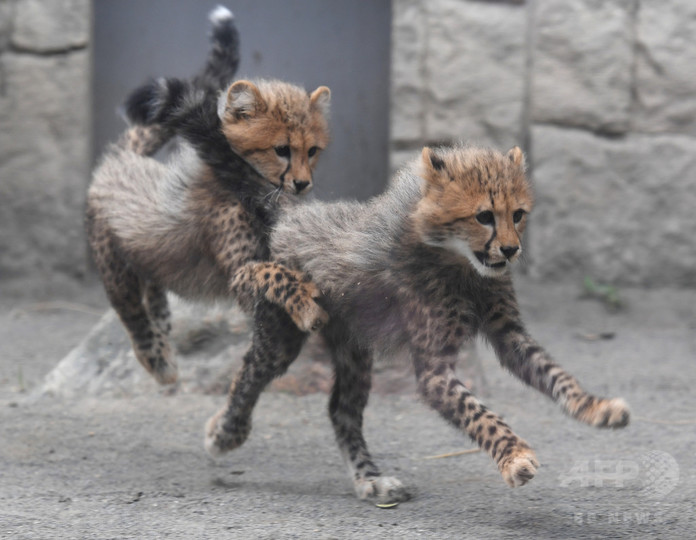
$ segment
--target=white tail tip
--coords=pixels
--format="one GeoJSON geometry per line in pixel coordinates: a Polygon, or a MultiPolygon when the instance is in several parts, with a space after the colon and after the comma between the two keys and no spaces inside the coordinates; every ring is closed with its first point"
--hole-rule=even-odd
{"type": "Polygon", "coordinates": [[[209,20],[214,24],[220,24],[230,20],[234,18],[232,11],[225,7],[221,5],[219,5],[209,13],[209,20]]]}

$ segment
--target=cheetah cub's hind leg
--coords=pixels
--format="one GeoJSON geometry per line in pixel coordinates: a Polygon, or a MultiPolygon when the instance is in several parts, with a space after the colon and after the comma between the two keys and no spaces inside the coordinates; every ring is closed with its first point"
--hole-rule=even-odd
{"type": "Polygon", "coordinates": [[[87,227],[89,239],[98,271],[102,278],[106,293],[112,306],[122,321],[131,339],[136,358],[151,375],[161,384],[169,384],[176,381],[178,371],[167,339],[170,326],[166,296],[161,288],[152,283],[144,283],[128,264],[120,255],[117,242],[110,230],[96,214],[94,210],[90,209],[87,216],[87,227]]]}
{"type": "Polygon", "coordinates": [[[152,320],[148,310],[143,302],[142,287],[137,277],[129,271],[121,275],[123,287],[116,289],[112,287],[107,288],[107,293],[112,304],[127,330],[133,344],[133,348],[136,358],[151,375],[156,379],[159,384],[171,384],[177,380],[178,370],[168,340],[168,323],[162,317],[152,320]]]}
{"type": "Polygon", "coordinates": [[[252,425],[251,418],[254,407],[262,391],[272,379],[283,374],[299,354],[308,334],[293,326],[288,314],[280,307],[267,301],[262,300],[257,303],[254,313],[254,323],[253,342],[244,357],[244,363],[231,385],[226,405],[207,421],[205,429],[205,448],[212,456],[217,456],[241,446],[249,435],[252,425]]]}
{"type": "Polygon", "coordinates": [[[371,383],[371,372],[373,361],[371,352],[348,346],[340,339],[331,338],[341,332],[339,324],[332,327],[325,334],[332,356],[335,377],[329,405],[329,413],[338,445],[345,463],[357,497],[362,500],[367,500],[377,503],[394,503],[409,500],[412,496],[411,491],[397,478],[383,475],[369,452],[363,433],[363,413],[367,404],[371,383]]]}
{"type": "Polygon", "coordinates": [[[127,271],[122,276],[124,287],[118,290],[112,289],[108,291],[112,305],[125,325],[133,344],[133,348],[136,358],[151,375],[156,379],[159,384],[171,384],[177,380],[178,369],[172,353],[168,338],[170,327],[166,296],[160,288],[151,284],[142,284],[136,276],[127,271]]]}
{"type": "Polygon", "coordinates": [[[151,374],[162,384],[172,383],[176,381],[178,368],[173,353],[169,338],[171,327],[171,317],[165,290],[152,282],[147,282],[144,287],[144,304],[150,323],[152,335],[152,343],[148,352],[148,358],[156,358],[156,368],[151,374]]]}

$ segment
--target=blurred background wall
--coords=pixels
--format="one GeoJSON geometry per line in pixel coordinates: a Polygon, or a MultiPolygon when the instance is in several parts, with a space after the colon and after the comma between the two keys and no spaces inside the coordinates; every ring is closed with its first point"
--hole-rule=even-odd
{"type": "MultiPolygon", "coordinates": [[[[525,148],[538,202],[531,222],[525,269],[540,280],[587,277],[618,284],[696,287],[696,173],[696,3],[691,0],[497,0],[392,0],[389,152],[393,169],[416,155],[422,145],[464,141],[492,144],[505,149],[516,144],[525,148]]],[[[82,226],[82,208],[91,165],[90,29],[92,8],[89,0],[0,0],[0,288],[23,278],[29,288],[78,282],[90,274],[82,226]]],[[[292,9],[293,0],[288,0],[284,24],[313,21],[311,12],[292,9]]],[[[358,107],[348,119],[345,130],[369,119],[369,112],[358,107]]],[[[344,64],[359,87],[362,73],[351,63],[344,64]]],[[[242,61],[255,62],[242,37],[242,61]]],[[[154,68],[153,75],[176,75],[154,68]]],[[[341,67],[342,57],[327,60],[341,67]]],[[[324,193],[324,198],[345,193],[324,193]]],[[[119,0],[95,0],[117,4],[119,0]]]]}
{"type": "Polygon", "coordinates": [[[89,66],[90,0],[0,0],[0,291],[14,287],[15,280],[38,292],[45,288],[61,288],[83,280],[88,269],[82,221],[82,212],[89,172],[89,121],[90,117],[89,66]]]}
{"type": "Polygon", "coordinates": [[[607,282],[652,286],[696,286],[696,72],[696,3],[692,0],[539,0],[529,1],[394,0],[391,144],[397,164],[425,143],[467,140],[508,147],[518,143],[526,150],[538,202],[529,227],[527,269],[537,278],[588,277],[607,282]]]}

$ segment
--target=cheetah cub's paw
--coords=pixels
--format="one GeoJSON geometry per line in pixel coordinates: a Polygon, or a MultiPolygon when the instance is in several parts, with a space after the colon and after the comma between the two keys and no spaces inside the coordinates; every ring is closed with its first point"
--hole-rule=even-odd
{"type": "Polygon", "coordinates": [[[535,476],[539,463],[533,451],[529,448],[517,448],[513,450],[499,466],[501,474],[506,483],[511,487],[518,487],[524,485],[535,476]]]}
{"type": "Polygon", "coordinates": [[[145,349],[134,343],[134,347],[136,358],[155,379],[161,385],[174,384],[178,378],[178,367],[171,350],[169,343],[165,342],[161,345],[145,349]]]}
{"type": "Polygon", "coordinates": [[[624,427],[629,423],[630,417],[630,411],[626,402],[621,398],[615,398],[613,399],[601,399],[592,407],[586,410],[580,415],[579,419],[595,427],[604,428],[620,428],[624,427]]]}
{"type": "Polygon", "coordinates": [[[381,476],[377,477],[370,477],[357,480],[354,485],[356,494],[360,500],[370,500],[379,503],[390,503],[401,502],[409,500],[412,496],[408,489],[395,477],[386,477],[381,476]]]}
{"type": "Polygon", "coordinates": [[[206,450],[212,457],[217,457],[242,445],[248,436],[251,429],[250,421],[230,425],[229,421],[226,417],[227,409],[223,408],[214,415],[206,422],[204,444],[206,450]]]}
{"type": "Polygon", "coordinates": [[[329,317],[325,310],[315,300],[321,296],[321,292],[315,284],[310,282],[304,282],[299,284],[296,292],[290,296],[286,304],[286,309],[293,321],[300,330],[304,332],[316,331],[323,327],[328,321],[329,317]]]}

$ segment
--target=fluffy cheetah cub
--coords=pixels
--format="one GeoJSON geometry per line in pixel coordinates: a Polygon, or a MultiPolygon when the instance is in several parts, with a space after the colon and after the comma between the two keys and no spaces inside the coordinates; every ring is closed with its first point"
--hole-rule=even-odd
{"type": "MultiPolygon", "coordinates": [[[[311,190],[313,169],[329,138],[327,118],[330,98],[329,88],[320,87],[310,94],[299,87],[278,81],[237,81],[224,92],[217,104],[179,80],[176,104],[166,113],[182,122],[199,117],[196,148],[224,149],[228,175],[219,177],[186,143],[165,165],[141,154],[154,145],[143,144],[137,135],[154,136],[145,129],[129,131],[119,144],[109,148],[94,173],[87,199],[87,230],[96,263],[110,301],[131,336],[136,358],[161,384],[175,381],[177,370],[167,338],[170,328],[166,289],[191,300],[236,297],[243,307],[252,307],[256,293],[287,312],[299,331],[307,332],[326,322],[326,312],[314,301],[319,295],[318,289],[298,272],[268,261],[267,232],[279,208],[292,200],[291,195],[303,194],[311,190]]],[[[157,82],[151,90],[167,94],[176,80],[157,82]]],[[[165,129],[154,116],[153,125],[165,129]]]]}
{"type": "MultiPolygon", "coordinates": [[[[306,272],[321,289],[330,320],[321,331],[332,353],[335,381],[328,407],[336,438],[359,498],[394,501],[407,499],[410,493],[396,478],[383,476],[369,453],[362,431],[363,415],[370,387],[372,360],[375,354],[388,355],[405,348],[413,361],[420,394],[442,417],[476,442],[494,460],[505,482],[511,487],[522,486],[535,476],[539,464],[532,448],[495,413],[484,406],[456,377],[454,367],[458,350],[480,332],[491,342],[502,366],[529,385],[555,400],[569,416],[593,426],[617,428],[627,425],[630,411],[623,400],[598,398],[584,391],[576,379],[555,363],[547,352],[528,334],[521,319],[509,270],[522,251],[521,240],[532,205],[532,195],[525,174],[524,154],[516,147],[505,154],[493,150],[462,146],[453,148],[423,149],[422,158],[403,171],[384,194],[366,203],[314,203],[285,209],[274,228],[270,240],[272,258],[299,272],[306,272]]],[[[214,455],[242,445],[249,431],[251,411],[261,389],[295,359],[305,336],[292,327],[281,331],[257,323],[254,343],[232,387],[227,405],[207,422],[206,446],[214,455]]],[[[258,302],[255,315],[258,321],[281,320],[283,315],[272,303],[258,302]]]]}

